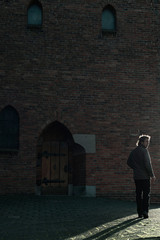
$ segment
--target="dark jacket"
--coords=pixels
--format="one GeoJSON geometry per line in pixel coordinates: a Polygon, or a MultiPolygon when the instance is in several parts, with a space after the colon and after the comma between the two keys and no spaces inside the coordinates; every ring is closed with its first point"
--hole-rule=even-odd
{"type": "Polygon", "coordinates": [[[134,179],[149,179],[149,178],[154,176],[154,174],[151,163],[151,159],[148,151],[143,145],[139,145],[141,146],[137,146],[130,154],[127,163],[129,167],[133,169],[134,177],[134,179]]]}

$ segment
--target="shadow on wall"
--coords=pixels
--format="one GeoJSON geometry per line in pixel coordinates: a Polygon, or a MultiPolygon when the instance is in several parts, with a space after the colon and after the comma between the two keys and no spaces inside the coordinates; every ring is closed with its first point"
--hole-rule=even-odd
{"type": "Polygon", "coordinates": [[[85,194],[86,176],[86,153],[84,148],[80,145],[76,143],[74,143],[72,147],[72,158],[73,164],[72,162],[73,170],[73,181],[74,191],[74,195],[83,195],[85,194]]]}

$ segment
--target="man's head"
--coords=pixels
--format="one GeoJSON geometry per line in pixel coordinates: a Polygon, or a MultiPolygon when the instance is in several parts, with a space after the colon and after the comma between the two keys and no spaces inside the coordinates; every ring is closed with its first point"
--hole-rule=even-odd
{"type": "Polygon", "coordinates": [[[141,145],[145,147],[146,148],[148,148],[150,142],[150,138],[152,138],[148,135],[140,135],[138,140],[136,144],[137,146],[141,146],[141,145]]]}

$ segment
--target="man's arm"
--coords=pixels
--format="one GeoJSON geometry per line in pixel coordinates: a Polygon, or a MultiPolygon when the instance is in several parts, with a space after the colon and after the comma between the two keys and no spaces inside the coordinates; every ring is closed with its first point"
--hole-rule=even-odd
{"type": "Polygon", "coordinates": [[[148,173],[150,177],[155,177],[154,174],[152,166],[151,161],[150,155],[147,149],[145,149],[144,158],[144,163],[148,173]]]}

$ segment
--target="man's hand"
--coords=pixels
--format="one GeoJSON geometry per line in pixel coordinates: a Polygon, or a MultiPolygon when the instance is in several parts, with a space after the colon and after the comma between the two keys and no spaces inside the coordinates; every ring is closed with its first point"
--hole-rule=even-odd
{"type": "Polygon", "coordinates": [[[154,182],[156,181],[156,177],[154,176],[150,179],[154,182]]]}

